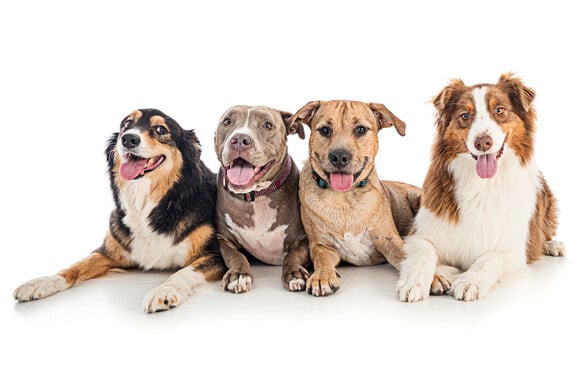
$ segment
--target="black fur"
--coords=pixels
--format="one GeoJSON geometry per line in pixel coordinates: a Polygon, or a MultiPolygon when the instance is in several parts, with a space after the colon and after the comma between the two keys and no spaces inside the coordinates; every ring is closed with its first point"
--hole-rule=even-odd
{"type": "MultiPolygon", "coordinates": [[[[211,224],[215,226],[214,221],[216,198],[216,176],[200,159],[200,144],[193,130],[185,130],[174,120],[157,109],[141,109],[142,115],[134,126],[146,130],[149,126],[149,120],[154,114],[164,118],[171,135],[169,143],[181,151],[183,162],[180,177],[149,215],[149,223],[154,232],[161,234],[174,234],[174,242],[179,243],[196,228],[203,224],[211,224]]],[[[109,170],[110,184],[115,204],[115,209],[112,213],[110,221],[110,230],[115,238],[126,250],[130,250],[131,238],[130,229],[123,222],[125,214],[121,207],[118,188],[115,182],[114,163],[114,151],[121,132],[116,132],[111,136],[106,149],[106,153],[109,170]]],[[[219,252],[218,243],[214,234],[205,247],[202,252],[219,252]]]]}

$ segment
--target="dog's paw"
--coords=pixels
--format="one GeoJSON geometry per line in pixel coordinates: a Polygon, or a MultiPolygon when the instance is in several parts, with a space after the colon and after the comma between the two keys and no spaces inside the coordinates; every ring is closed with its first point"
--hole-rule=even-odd
{"type": "Polygon", "coordinates": [[[179,305],[183,300],[183,295],[177,287],[169,283],[163,283],[150,291],[145,297],[143,301],[143,308],[146,313],[151,313],[165,311],[173,308],[179,305]]]}
{"type": "Polygon", "coordinates": [[[430,282],[430,277],[422,273],[419,273],[400,279],[397,285],[397,288],[399,296],[399,300],[405,302],[414,302],[423,300],[428,298],[432,284],[430,282]]]}
{"type": "Polygon", "coordinates": [[[229,270],[224,276],[222,282],[222,288],[227,291],[234,293],[242,293],[247,292],[251,289],[253,281],[252,276],[247,273],[243,272],[233,272],[229,270]]]}
{"type": "Polygon", "coordinates": [[[447,278],[440,274],[435,274],[431,285],[430,292],[431,295],[442,295],[446,293],[451,287],[451,283],[449,282],[447,278]]]}
{"type": "Polygon", "coordinates": [[[37,278],[21,285],[14,291],[13,296],[18,302],[24,302],[41,299],[52,295],[68,288],[67,284],[64,278],[58,275],[53,276],[37,278]]]}
{"type": "Polygon", "coordinates": [[[339,280],[337,274],[335,270],[329,271],[317,271],[317,269],[307,281],[307,292],[315,296],[326,296],[335,293],[339,288],[339,280]]]}
{"type": "Polygon", "coordinates": [[[565,248],[564,243],[551,240],[552,241],[547,241],[545,245],[545,255],[557,257],[560,257],[565,255],[565,248]]]}
{"type": "Polygon", "coordinates": [[[454,297],[458,300],[469,301],[474,301],[480,299],[485,296],[488,292],[490,287],[484,282],[480,279],[473,276],[464,274],[453,282],[452,289],[454,297]]]}
{"type": "Polygon", "coordinates": [[[292,292],[296,292],[305,290],[306,286],[306,282],[309,277],[308,271],[304,267],[299,266],[296,270],[292,270],[287,272],[283,272],[282,279],[285,288],[292,292]]]}

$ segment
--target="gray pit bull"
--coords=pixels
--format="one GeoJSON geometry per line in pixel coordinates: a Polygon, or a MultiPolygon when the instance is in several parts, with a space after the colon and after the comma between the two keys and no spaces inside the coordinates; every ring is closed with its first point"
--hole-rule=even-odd
{"type": "Polygon", "coordinates": [[[233,106],[221,118],[215,134],[215,150],[221,166],[218,176],[216,213],[221,254],[229,269],[223,278],[223,289],[236,293],[246,292],[251,289],[253,280],[249,262],[242,249],[260,261],[273,265],[282,265],[282,280],[285,288],[291,291],[303,291],[309,274],[306,268],[310,263],[307,240],[300,217],[299,188],[299,172],[287,149],[287,135],[297,133],[302,140],[305,136],[301,123],[289,123],[293,114],[261,106],[233,106]]]}

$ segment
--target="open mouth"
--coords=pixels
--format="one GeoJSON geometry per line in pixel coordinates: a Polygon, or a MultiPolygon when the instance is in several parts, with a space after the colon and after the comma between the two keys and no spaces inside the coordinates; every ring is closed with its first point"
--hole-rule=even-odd
{"type": "Polygon", "coordinates": [[[356,180],[362,173],[368,162],[368,157],[366,157],[364,161],[363,165],[359,171],[355,173],[349,173],[340,171],[338,172],[329,172],[325,171],[328,177],[331,186],[334,190],[339,191],[347,191],[351,189],[353,185],[356,180]]]}
{"type": "Polygon", "coordinates": [[[495,153],[491,154],[477,155],[471,154],[474,160],[476,160],[476,170],[479,177],[484,179],[488,179],[494,177],[497,171],[498,165],[497,160],[502,156],[504,149],[504,141],[503,144],[499,150],[495,153]]]}
{"type": "Polygon", "coordinates": [[[127,152],[124,156],[124,161],[120,167],[120,175],[125,180],[135,180],[154,170],[160,166],[165,159],[165,155],[161,155],[148,158],[141,157],[127,152]]]}
{"type": "Polygon", "coordinates": [[[265,175],[274,163],[275,159],[262,166],[254,166],[243,158],[239,157],[231,162],[229,166],[224,166],[227,179],[232,186],[239,188],[245,188],[251,186],[265,175]]]}

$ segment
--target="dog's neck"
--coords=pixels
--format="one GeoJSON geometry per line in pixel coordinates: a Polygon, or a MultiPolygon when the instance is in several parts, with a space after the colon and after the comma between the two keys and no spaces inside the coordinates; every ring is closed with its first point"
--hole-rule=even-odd
{"type": "MultiPolygon", "coordinates": [[[[311,165],[312,177],[320,188],[325,189],[329,188],[328,182],[320,176],[317,173],[313,167],[311,165]]],[[[368,184],[370,175],[372,174],[372,170],[365,179],[357,183],[355,186],[359,188],[364,187],[368,184]]]]}
{"type": "Polygon", "coordinates": [[[272,193],[279,189],[285,182],[289,176],[291,172],[292,164],[292,159],[290,155],[287,155],[286,164],[277,177],[268,187],[262,190],[257,191],[253,191],[246,193],[236,193],[229,190],[227,186],[224,170],[220,171],[224,177],[221,179],[223,180],[225,189],[228,190],[231,195],[237,198],[241,199],[245,201],[252,202],[258,197],[267,195],[272,193]]]}

